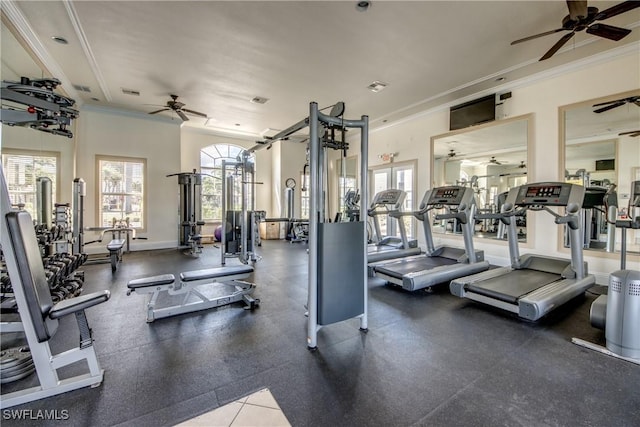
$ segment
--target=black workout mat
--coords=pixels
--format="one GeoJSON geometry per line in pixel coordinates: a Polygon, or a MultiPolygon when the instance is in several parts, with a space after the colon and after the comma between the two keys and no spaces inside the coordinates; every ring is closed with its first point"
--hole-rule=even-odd
{"type": "Polygon", "coordinates": [[[472,292],[510,303],[515,304],[519,298],[531,292],[548,284],[561,279],[560,275],[536,270],[522,269],[520,270],[513,270],[507,274],[467,285],[466,289],[472,292]]]}

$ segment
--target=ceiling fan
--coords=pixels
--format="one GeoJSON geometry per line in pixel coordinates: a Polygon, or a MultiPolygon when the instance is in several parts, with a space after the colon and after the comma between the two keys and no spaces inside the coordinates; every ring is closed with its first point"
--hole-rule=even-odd
{"type": "Polygon", "coordinates": [[[620,40],[629,34],[632,30],[595,22],[604,20],[631,10],[640,7],[640,1],[634,0],[628,0],[606,9],[601,12],[595,7],[589,7],[586,1],[568,0],[566,1],[569,13],[562,21],[562,27],[554,30],[548,31],[514,41],[510,44],[512,45],[531,40],[540,37],[562,31],[571,31],[566,34],[541,57],[540,61],[548,59],[552,56],[573,37],[576,32],[585,30],[590,34],[616,41],[620,40]]]}
{"type": "Polygon", "coordinates": [[[189,119],[185,113],[191,114],[200,117],[207,118],[206,114],[192,110],[184,108],[185,104],[177,100],[179,95],[170,94],[171,100],[167,101],[165,108],[150,112],[147,114],[156,114],[165,111],[173,111],[184,121],[188,121],[189,119]]]}
{"type": "Polygon", "coordinates": [[[631,96],[633,97],[623,98],[611,101],[595,104],[591,107],[600,107],[602,108],[595,109],[593,113],[601,113],[623,105],[627,103],[635,104],[636,106],[640,107],[640,96],[631,96]]]}
{"type": "Polygon", "coordinates": [[[496,156],[491,156],[490,160],[486,163],[488,164],[497,165],[501,165],[504,163],[508,163],[505,161],[499,161],[494,157],[496,156]]]}
{"type": "Polygon", "coordinates": [[[640,130],[633,130],[635,131],[622,132],[617,135],[622,136],[627,135],[631,137],[636,137],[640,136],[640,130]]]}

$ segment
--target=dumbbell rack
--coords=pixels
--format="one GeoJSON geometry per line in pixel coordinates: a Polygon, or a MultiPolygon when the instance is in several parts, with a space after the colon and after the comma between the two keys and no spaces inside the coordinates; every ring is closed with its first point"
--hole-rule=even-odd
{"type": "MultiPolygon", "coordinates": [[[[84,284],[84,272],[79,270],[80,266],[87,260],[87,254],[56,253],[53,249],[65,249],[64,243],[69,229],[66,225],[57,224],[48,229],[46,225],[39,224],[34,226],[43,263],[52,298],[54,304],[62,300],[79,296],[84,284]]],[[[24,378],[32,374],[35,369],[28,346],[21,346],[15,348],[3,349],[0,353],[0,383],[4,384],[24,378]]],[[[22,332],[21,322],[7,321],[6,317],[17,314],[17,307],[10,278],[0,251],[0,316],[4,317],[1,324],[1,333],[22,332]]]]}

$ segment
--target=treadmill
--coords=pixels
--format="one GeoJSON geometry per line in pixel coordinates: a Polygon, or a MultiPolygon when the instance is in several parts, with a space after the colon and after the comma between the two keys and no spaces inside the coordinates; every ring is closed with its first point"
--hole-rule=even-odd
{"type": "Polygon", "coordinates": [[[421,250],[415,239],[408,241],[405,225],[401,218],[407,214],[400,211],[406,196],[406,191],[395,189],[388,189],[380,192],[376,193],[368,210],[368,214],[373,220],[376,239],[376,243],[368,245],[368,263],[372,263],[392,259],[400,258],[420,254],[421,250]],[[388,215],[397,220],[399,225],[400,237],[389,236],[383,237],[381,232],[379,218],[381,215],[388,215]]]}
{"type": "Polygon", "coordinates": [[[511,261],[511,266],[499,268],[453,280],[450,284],[450,291],[454,295],[497,307],[517,314],[524,319],[535,321],[574,298],[584,294],[586,290],[595,284],[595,276],[588,274],[587,265],[583,260],[583,249],[581,239],[581,222],[578,215],[584,199],[585,187],[573,184],[560,182],[542,182],[522,185],[511,189],[500,213],[482,215],[487,217],[495,216],[508,226],[507,234],[511,261]],[[571,253],[571,259],[554,258],[540,255],[525,254],[521,258],[519,254],[515,216],[528,210],[545,211],[555,217],[555,223],[562,226],[567,225],[569,230],[571,253]],[[565,214],[561,215],[551,210],[550,206],[566,207],[565,214]]]}
{"type": "Polygon", "coordinates": [[[457,186],[435,187],[426,192],[420,205],[420,210],[413,215],[422,222],[427,249],[425,254],[408,258],[398,261],[380,264],[373,267],[374,274],[409,291],[414,291],[449,281],[455,278],[466,276],[487,270],[490,264],[484,260],[484,251],[475,251],[473,245],[475,202],[473,188],[457,186]],[[428,212],[434,209],[444,209],[447,213],[435,215],[436,220],[449,219],[456,220],[461,226],[464,242],[464,248],[458,248],[446,246],[435,247],[428,212]]]}

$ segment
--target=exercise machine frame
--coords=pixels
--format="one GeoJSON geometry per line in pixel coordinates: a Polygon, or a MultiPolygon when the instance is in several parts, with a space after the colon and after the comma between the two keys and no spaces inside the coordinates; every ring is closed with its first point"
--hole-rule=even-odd
{"type": "Polygon", "coordinates": [[[11,323],[12,331],[24,332],[31,354],[39,382],[38,386],[20,390],[0,396],[0,408],[6,408],[89,386],[94,388],[102,383],[104,372],[100,367],[93,345],[93,340],[84,309],[109,300],[110,292],[106,290],[64,300],[53,305],[41,258],[37,246],[37,242],[30,215],[24,211],[12,211],[3,170],[0,165],[0,238],[20,317],[20,323],[15,322],[11,323]],[[53,353],[49,344],[59,325],[58,319],[71,314],[75,315],[80,333],[80,341],[79,346],[57,354],[53,353]],[[89,372],[69,378],[60,379],[57,370],[80,361],[86,361],[89,372]]]}
{"type": "Polygon", "coordinates": [[[253,267],[242,265],[241,266],[221,267],[180,273],[180,280],[176,285],[175,278],[172,274],[167,274],[131,280],[127,285],[128,289],[127,296],[134,292],[151,295],[147,304],[147,322],[150,323],[157,319],[203,310],[230,304],[241,301],[245,302],[246,308],[252,310],[259,306],[260,300],[250,297],[256,286],[252,283],[241,280],[247,278],[253,271],[253,267]],[[197,288],[204,285],[213,285],[213,284],[230,287],[232,293],[214,297],[207,296],[197,288]],[[163,307],[157,307],[158,298],[164,293],[172,296],[183,295],[182,303],[163,307]]]}
{"type": "Polygon", "coordinates": [[[201,219],[201,196],[202,174],[197,173],[195,169],[191,172],[184,172],[166,175],[166,177],[177,176],[180,189],[179,224],[179,242],[178,249],[188,249],[189,254],[197,256],[202,252],[202,246],[201,242],[202,236],[200,230],[205,223],[201,219]]]}
{"type": "Polygon", "coordinates": [[[255,171],[254,164],[250,161],[251,153],[243,150],[237,162],[223,160],[221,165],[222,179],[222,218],[221,241],[221,264],[226,265],[226,259],[236,257],[244,264],[255,262],[259,259],[255,251],[255,246],[259,236],[255,212],[255,171]],[[235,208],[233,197],[236,176],[239,172],[240,177],[241,193],[240,216],[240,240],[239,251],[227,252],[228,242],[227,238],[228,226],[234,226],[227,221],[228,212],[236,212],[235,209],[229,209],[229,207],[235,208]],[[227,171],[232,169],[234,173],[227,175],[227,171]],[[251,188],[251,198],[249,194],[248,188],[251,188]]]}
{"type": "Polygon", "coordinates": [[[344,111],[344,103],[340,102],[334,105],[329,115],[320,112],[316,101],[309,104],[309,116],[281,132],[251,148],[248,152],[270,147],[275,142],[289,139],[290,136],[308,127],[310,132],[309,143],[310,188],[308,295],[307,347],[311,350],[317,349],[317,335],[322,326],[357,317],[360,321],[360,329],[366,332],[368,328],[368,303],[366,247],[367,243],[366,228],[363,221],[336,223],[329,223],[325,216],[324,201],[324,190],[326,178],[325,163],[325,150],[330,149],[346,150],[345,144],[339,144],[320,136],[320,130],[334,128],[340,129],[353,128],[360,130],[360,185],[362,189],[362,203],[360,209],[360,219],[367,219],[366,203],[367,199],[368,161],[368,116],[364,115],[358,120],[345,119],[341,117],[344,111]],[[336,251],[340,252],[338,257],[336,251]]]}

